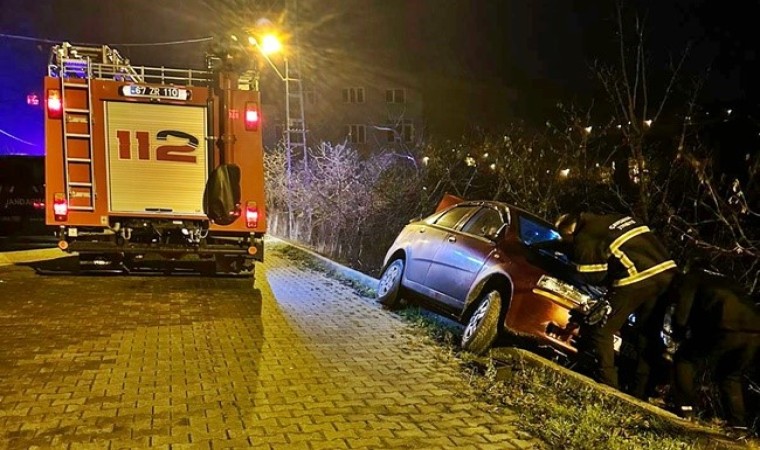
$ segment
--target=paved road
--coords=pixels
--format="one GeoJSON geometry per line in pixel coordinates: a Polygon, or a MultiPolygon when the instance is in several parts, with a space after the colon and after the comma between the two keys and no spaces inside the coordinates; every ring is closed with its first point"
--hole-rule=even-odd
{"type": "Polygon", "coordinates": [[[504,409],[498,411],[475,400],[455,363],[439,356],[441,351],[417,338],[402,321],[337,282],[294,264],[269,246],[266,264],[260,265],[254,290],[249,280],[194,277],[39,276],[26,266],[0,266],[0,448],[312,448],[535,448],[539,443],[516,429],[517,416],[504,409]]]}

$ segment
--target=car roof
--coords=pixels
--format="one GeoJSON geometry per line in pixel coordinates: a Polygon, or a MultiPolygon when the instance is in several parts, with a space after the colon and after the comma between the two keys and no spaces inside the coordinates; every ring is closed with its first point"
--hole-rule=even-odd
{"type": "Polygon", "coordinates": [[[510,212],[510,214],[514,214],[515,212],[519,215],[528,217],[532,219],[540,222],[549,227],[554,228],[553,224],[540,216],[512,204],[499,201],[487,200],[469,200],[467,201],[461,202],[446,210],[450,209],[456,206],[490,206],[499,209],[507,208],[510,212]]]}

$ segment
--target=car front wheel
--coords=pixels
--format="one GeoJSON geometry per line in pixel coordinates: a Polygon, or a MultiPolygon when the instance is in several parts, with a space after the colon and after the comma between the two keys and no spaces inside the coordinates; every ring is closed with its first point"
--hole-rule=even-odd
{"type": "Polygon", "coordinates": [[[384,271],[380,279],[377,290],[377,301],[387,309],[391,310],[399,308],[401,304],[400,290],[404,267],[404,261],[401,259],[396,259],[389,264],[384,271]]]}
{"type": "Polygon", "coordinates": [[[462,348],[466,351],[479,355],[485,354],[497,339],[499,331],[499,321],[502,301],[500,292],[496,290],[490,290],[483,295],[480,299],[478,305],[469,320],[465,328],[462,338],[462,348]]]}

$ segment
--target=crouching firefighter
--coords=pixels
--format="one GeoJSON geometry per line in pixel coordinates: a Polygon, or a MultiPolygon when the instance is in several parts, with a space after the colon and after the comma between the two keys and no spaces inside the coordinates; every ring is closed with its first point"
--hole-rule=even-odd
{"type": "Polygon", "coordinates": [[[632,313],[636,314],[636,341],[634,345],[637,351],[636,371],[630,393],[640,398],[646,398],[651,362],[661,355],[661,348],[658,344],[668,300],[666,294],[677,269],[676,263],[671,259],[666,249],[649,228],[628,216],[581,213],[562,215],[555,224],[570,252],[570,257],[581,280],[590,284],[605,284],[607,288],[608,314],[604,317],[597,317],[597,324],[581,330],[589,350],[596,359],[595,378],[600,382],[619,389],[618,374],[615,365],[614,336],[622,327],[632,313]]]}
{"type": "Polygon", "coordinates": [[[674,358],[675,376],[673,393],[676,413],[686,418],[692,418],[697,400],[695,378],[700,371],[707,369],[715,373],[726,410],[725,415],[729,425],[733,427],[748,427],[744,404],[742,376],[749,372],[760,345],[760,308],[741,290],[739,283],[713,270],[701,261],[694,261],[687,273],[676,278],[672,292],[675,305],[672,321],[672,337],[680,344],[674,358]]]}

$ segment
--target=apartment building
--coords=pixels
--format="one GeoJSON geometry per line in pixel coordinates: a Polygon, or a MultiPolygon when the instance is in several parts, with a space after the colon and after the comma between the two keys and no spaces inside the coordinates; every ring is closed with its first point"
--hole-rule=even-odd
{"type": "MultiPolygon", "coordinates": [[[[343,71],[319,70],[299,70],[302,75],[303,105],[308,145],[313,146],[323,142],[335,144],[347,142],[363,154],[369,154],[411,146],[422,138],[424,128],[423,117],[423,97],[414,76],[397,72],[390,73],[367,66],[343,71]]],[[[273,147],[284,138],[286,115],[285,103],[286,99],[285,83],[278,77],[266,72],[262,74],[261,86],[263,102],[264,138],[265,147],[273,147]]],[[[291,118],[295,114],[291,108],[291,118]]]]}

